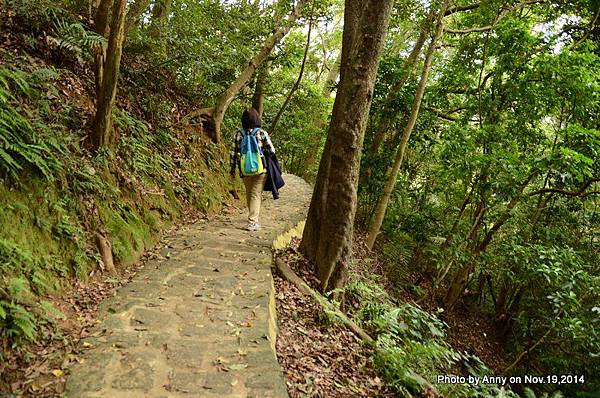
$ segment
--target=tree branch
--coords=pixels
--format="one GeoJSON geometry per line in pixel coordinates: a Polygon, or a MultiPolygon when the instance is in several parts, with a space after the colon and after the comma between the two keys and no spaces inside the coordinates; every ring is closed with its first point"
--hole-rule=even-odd
{"type": "Polygon", "coordinates": [[[576,191],[570,191],[562,189],[556,188],[547,188],[538,190],[529,194],[529,196],[534,196],[546,193],[555,193],[567,196],[574,197],[583,197],[591,195],[600,193],[600,191],[585,192],[588,187],[592,184],[596,182],[600,181],[600,178],[595,178],[586,182],[576,191]]]}
{"type": "MultiPolygon", "coordinates": [[[[528,349],[522,352],[515,360],[515,361],[508,366],[503,370],[503,374],[505,374],[519,363],[525,355],[529,354],[532,351],[549,335],[552,330],[554,330],[554,325],[549,328],[543,336],[539,339],[528,349]]],[[[562,315],[563,309],[562,307],[554,319],[558,319],[562,315]]]]}
{"type": "Polygon", "coordinates": [[[469,5],[464,5],[460,6],[456,5],[448,8],[445,13],[444,16],[448,16],[453,14],[455,13],[472,10],[480,7],[481,6],[481,2],[477,2],[469,5]]]}
{"type": "Polygon", "coordinates": [[[445,27],[443,32],[454,34],[466,34],[478,32],[484,32],[492,30],[498,23],[501,20],[512,11],[522,8],[528,5],[536,4],[545,2],[542,0],[528,0],[514,6],[501,11],[491,24],[486,26],[480,27],[476,27],[464,29],[454,29],[445,27]]]}
{"type": "Polygon", "coordinates": [[[315,1],[313,0],[311,11],[307,36],[303,57],[299,74],[296,81],[293,86],[290,90],[283,104],[276,115],[271,124],[270,133],[274,134],[277,124],[292,98],[294,94],[300,86],[305,69],[307,57],[309,52],[311,39],[311,35],[313,27],[313,20],[315,4],[315,1]]]}
{"type": "Polygon", "coordinates": [[[575,43],[573,44],[572,48],[574,48],[586,40],[594,29],[600,15],[600,7],[599,7],[595,15],[595,16],[591,22],[583,37],[575,43]]]}
{"type": "Polygon", "coordinates": [[[448,110],[445,111],[430,107],[425,107],[424,109],[432,113],[433,113],[440,118],[449,121],[457,121],[460,119],[456,116],[452,116],[451,114],[465,109],[465,107],[459,107],[454,109],[448,110]]]}
{"type": "Polygon", "coordinates": [[[446,28],[443,30],[447,33],[456,34],[467,34],[477,32],[485,32],[490,30],[494,28],[496,24],[496,23],[490,25],[482,27],[477,27],[466,29],[458,29],[446,28]]]}

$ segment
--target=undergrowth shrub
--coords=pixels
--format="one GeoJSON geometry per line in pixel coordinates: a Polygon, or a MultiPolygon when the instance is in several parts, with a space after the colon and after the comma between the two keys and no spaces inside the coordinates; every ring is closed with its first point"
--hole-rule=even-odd
{"type": "Polygon", "coordinates": [[[461,367],[474,376],[492,375],[493,372],[484,365],[479,358],[455,351],[445,340],[447,325],[437,317],[410,303],[397,304],[378,283],[377,276],[364,277],[353,274],[352,278],[344,289],[345,297],[353,309],[353,318],[377,340],[373,360],[377,371],[398,396],[412,397],[423,392],[429,380],[441,393],[454,397],[517,397],[514,393],[493,384],[474,386],[466,385],[436,384],[437,375],[459,374],[461,367]]]}

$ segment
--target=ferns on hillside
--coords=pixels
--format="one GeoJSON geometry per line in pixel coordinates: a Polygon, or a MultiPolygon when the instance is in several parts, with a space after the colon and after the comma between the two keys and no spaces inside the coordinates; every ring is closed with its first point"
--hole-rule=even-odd
{"type": "Polygon", "coordinates": [[[34,340],[38,326],[45,323],[52,318],[59,317],[63,315],[48,302],[37,303],[36,296],[55,289],[47,274],[65,272],[58,261],[50,256],[37,256],[33,253],[14,243],[0,238],[0,263],[2,267],[0,275],[0,337],[5,335],[12,340],[27,339],[34,340]]]}
{"type": "Polygon", "coordinates": [[[161,154],[155,136],[149,132],[149,126],[144,122],[131,116],[126,111],[116,109],[114,116],[115,126],[121,133],[125,133],[120,139],[119,144],[119,148],[123,155],[126,166],[137,175],[144,175],[151,178],[161,178],[166,170],[171,170],[175,168],[174,164],[170,158],[161,154]]]}
{"type": "Polygon", "coordinates": [[[13,302],[8,302],[0,300],[0,325],[5,333],[11,338],[17,340],[23,338],[30,340],[33,340],[37,329],[34,315],[21,305],[13,302]]]}
{"type": "Polygon", "coordinates": [[[19,22],[18,26],[22,26],[26,27],[30,30],[39,32],[43,31],[47,31],[48,27],[53,25],[54,22],[60,20],[74,20],[75,18],[67,13],[66,10],[58,5],[56,1],[42,0],[6,0],[7,6],[13,9],[19,22]]]}
{"type": "MultiPolygon", "coordinates": [[[[100,35],[88,29],[73,15],[64,8],[54,2],[46,0],[8,0],[7,5],[13,10],[18,21],[17,26],[25,27],[30,32],[34,32],[43,33],[49,41],[53,43],[60,49],[66,50],[75,56],[78,61],[82,62],[92,54],[92,49],[98,45],[106,46],[106,40],[100,35]]],[[[30,44],[33,48],[37,44],[34,39],[30,44]]]]}
{"type": "Polygon", "coordinates": [[[373,359],[375,367],[382,377],[399,397],[411,397],[421,393],[423,389],[423,378],[435,384],[444,395],[455,397],[471,397],[475,396],[503,398],[518,398],[518,396],[502,387],[492,384],[473,386],[466,384],[460,385],[436,384],[436,375],[449,374],[458,366],[464,366],[473,375],[493,374],[477,357],[455,351],[445,340],[447,325],[435,316],[409,303],[398,305],[378,283],[375,277],[364,277],[354,274],[352,279],[343,290],[354,311],[353,318],[377,340],[373,359]]]}
{"type": "Polygon", "coordinates": [[[58,20],[54,25],[54,30],[57,37],[52,37],[51,39],[58,47],[66,50],[75,55],[81,63],[85,58],[89,58],[94,48],[98,46],[106,47],[107,43],[105,38],[92,31],[88,30],[79,22],[71,22],[64,20],[58,20]]]}
{"type": "Polygon", "coordinates": [[[29,96],[35,90],[27,79],[29,75],[21,71],[14,71],[4,67],[0,67],[0,171],[18,181],[18,173],[26,167],[30,166],[38,170],[46,179],[50,180],[54,179],[53,171],[60,169],[60,165],[55,155],[56,151],[61,149],[49,140],[42,140],[32,124],[26,109],[14,105],[20,96],[29,96]]]}

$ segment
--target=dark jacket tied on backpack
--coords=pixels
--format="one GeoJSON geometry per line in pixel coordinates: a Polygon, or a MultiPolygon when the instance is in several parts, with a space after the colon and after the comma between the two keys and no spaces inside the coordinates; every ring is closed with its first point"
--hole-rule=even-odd
{"type": "Polygon", "coordinates": [[[283,187],[285,183],[282,177],[281,169],[277,158],[275,154],[265,154],[264,158],[267,172],[267,177],[264,188],[264,191],[268,191],[272,192],[273,198],[278,200],[279,194],[278,190],[283,187]]]}

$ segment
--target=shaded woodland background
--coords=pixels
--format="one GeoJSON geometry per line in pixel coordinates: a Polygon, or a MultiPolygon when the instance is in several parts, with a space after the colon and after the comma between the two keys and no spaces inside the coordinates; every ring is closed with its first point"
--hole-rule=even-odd
{"type": "Polygon", "coordinates": [[[446,396],[538,396],[559,391],[565,396],[598,397],[600,366],[600,217],[598,200],[600,176],[600,10],[598,1],[386,1],[343,2],[339,0],[258,1],[116,0],[5,0],[0,5],[0,333],[2,340],[2,391],[11,391],[9,372],[25,365],[30,347],[61,339],[59,301],[77,282],[121,273],[158,240],[160,232],[194,214],[211,214],[235,200],[231,192],[241,187],[227,178],[227,146],[244,108],[259,108],[285,170],[315,183],[314,201],[322,201],[322,208],[313,207],[299,251],[314,263],[322,292],[332,291],[337,304],[377,340],[373,363],[384,381],[401,397],[421,392],[421,377],[433,382],[437,374],[567,374],[584,376],[585,383],[512,387],[435,385],[446,396]],[[346,196],[338,201],[324,196],[327,184],[345,187],[346,196]],[[461,345],[459,330],[482,331],[461,345]],[[486,338],[502,347],[490,351],[477,345],[486,338]],[[369,37],[381,37],[381,48],[369,47],[369,37]]]}

